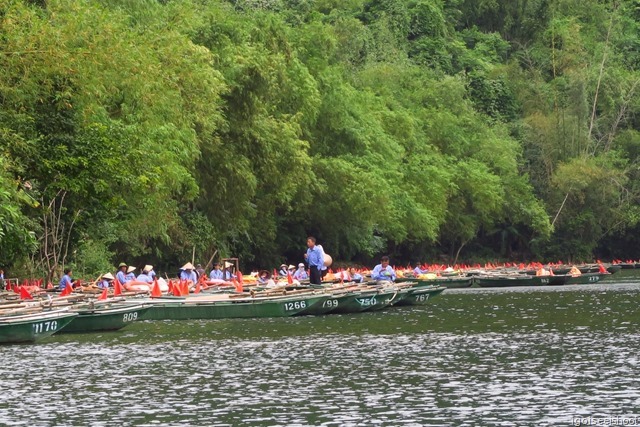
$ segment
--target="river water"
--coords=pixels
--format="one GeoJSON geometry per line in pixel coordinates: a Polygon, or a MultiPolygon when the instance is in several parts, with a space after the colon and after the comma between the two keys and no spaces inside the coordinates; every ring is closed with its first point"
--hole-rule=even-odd
{"type": "Polygon", "coordinates": [[[281,425],[358,426],[362,425],[505,426],[577,425],[584,421],[599,422],[611,416],[614,422],[640,422],[640,335],[639,331],[640,273],[623,271],[598,284],[556,287],[447,290],[427,306],[394,308],[380,312],[276,319],[138,322],[118,332],[54,336],[36,344],[0,347],[0,425],[83,425],[102,426],[125,425],[281,425]]]}

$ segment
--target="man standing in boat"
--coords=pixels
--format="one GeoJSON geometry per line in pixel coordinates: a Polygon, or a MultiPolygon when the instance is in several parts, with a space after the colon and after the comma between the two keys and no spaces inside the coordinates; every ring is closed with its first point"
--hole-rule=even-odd
{"type": "Polygon", "coordinates": [[[324,265],[324,254],[322,249],[316,245],[316,241],[315,237],[309,236],[307,239],[307,252],[304,256],[309,266],[310,274],[310,284],[321,284],[321,272],[324,265]]]}
{"type": "Polygon", "coordinates": [[[373,270],[371,275],[373,280],[379,281],[383,280],[388,281],[395,281],[396,277],[396,274],[394,270],[389,264],[389,257],[384,255],[381,259],[381,264],[378,264],[373,270]]]}

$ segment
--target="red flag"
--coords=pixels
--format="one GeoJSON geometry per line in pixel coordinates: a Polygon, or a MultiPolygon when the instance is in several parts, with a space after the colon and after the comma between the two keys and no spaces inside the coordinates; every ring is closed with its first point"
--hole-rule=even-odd
{"type": "Polygon", "coordinates": [[[237,292],[242,293],[243,291],[243,285],[240,283],[235,279],[232,280],[234,281],[232,281],[235,287],[236,291],[237,292]]]}
{"type": "Polygon", "coordinates": [[[274,278],[278,276],[277,270],[275,268],[273,271],[273,276],[274,278]]]}
{"type": "Polygon", "coordinates": [[[20,287],[20,299],[33,299],[32,295],[31,295],[25,287],[20,287]]]}
{"type": "Polygon", "coordinates": [[[168,293],[173,294],[174,294],[174,287],[173,282],[171,279],[168,284],[168,293]]]}
{"type": "Polygon", "coordinates": [[[117,296],[122,295],[122,287],[118,279],[115,279],[114,282],[114,296],[117,296]]]}
{"type": "Polygon", "coordinates": [[[154,279],[154,282],[151,293],[151,297],[157,298],[162,296],[162,293],[159,286],[157,279],[154,279]]]}
{"type": "Polygon", "coordinates": [[[178,284],[176,284],[172,286],[172,292],[174,296],[181,296],[181,286],[178,284]]]}
{"type": "Polygon", "coordinates": [[[201,283],[202,282],[198,281],[194,290],[195,295],[196,294],[200,293],[201,289],[201,283]]]}
{"type": "Polygon", "coordinates": [[[293,283],[293,279],[290,273],[291,272],[287,272],[287,280],[288,284],[292,284],[293,283]]]}
{"type": "Polygon", "coordinates": [[[19,294],[20,292],[19,293],[19,288],[17,284],[11,286],[11,289],[14,293],[19,294]]]}
{"type": "Polygon", "coordinates": [[[243,284],[243,276],[240,270],[238,270],[237,273],[238,282],[241,284],[243,284]]]}
{"type": "Polygon", "coordinates": [[[68,285],[66,285],[62,292],[61,291],[60,296],[66,296],[72,293],[72,287],[69,283],[68,285]]]}
{"type": "Polygon", "coordinates": [[[108,297],[108,288],[105,287],[102,292],[100,298],[99,296],[98,300],[106,300],[108,297]]]}
{"type": "Polygon", "coordinates": [[[599,273],[604,274],[608,273],[607,269],[601,264],[599,264],[599,273]]]}

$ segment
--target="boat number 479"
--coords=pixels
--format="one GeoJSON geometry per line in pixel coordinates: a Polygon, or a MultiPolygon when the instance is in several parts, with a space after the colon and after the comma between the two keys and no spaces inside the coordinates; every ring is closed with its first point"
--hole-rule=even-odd
{"type": "Polygon", "coordinates": [[[284,305],[285,310],[288,311],[295,310],[299,310],[305,308],[306,308],[306,302],[304,301],[296,301],[294,302],[286,302],[284,305]]]}
{"type": "Polygon", "coordinates": [[[57,321],[53,320],[55,321],[47,321],[33,324],[34,332],[36,334],[42,333],[44,332],[55,331],[57,328],[57,321]]]}

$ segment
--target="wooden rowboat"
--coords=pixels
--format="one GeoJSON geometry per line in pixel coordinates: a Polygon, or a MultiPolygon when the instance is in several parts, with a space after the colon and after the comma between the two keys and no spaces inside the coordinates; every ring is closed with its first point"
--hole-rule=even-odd
{"type": "Polygon", "coordinates": [[[150,307],[142,304],[128,304],[117,303],[113,304],[107,304],[100,306],[85,306],[81,308],[71,309],[78,314],[60,333],[68,333],[73,332],[78,333],[100,331],[113,331],[121,329],[137,320],[141,319],[142,317],[150,307]]]}
{"type": "Polygon", "coordinates": [[[9,343],[15,343],[32,342],[50,336],[66,327],[78,314],[70,311],[69,309],[59,309],[61,310],[45,311],[37,313],[19,315],[5,316],[0,318],[0,343],[4,344],[9,343]]]}

